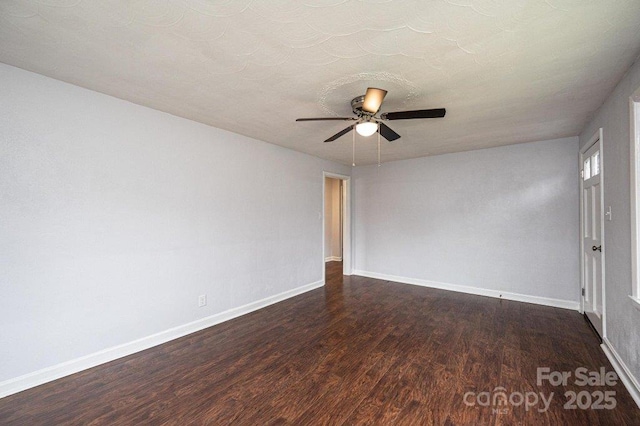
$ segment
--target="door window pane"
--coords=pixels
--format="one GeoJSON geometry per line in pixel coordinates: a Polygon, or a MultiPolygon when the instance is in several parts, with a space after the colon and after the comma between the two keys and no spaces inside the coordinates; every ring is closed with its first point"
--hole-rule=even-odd
{"type": "Polygon", "coordinates": [[[583,178],[584,180],[588,180],[591,176],[590,158],[588,158],[584,161],[583,170],[583,178]]]}
{"type": "Polygon", "coordinates": [[[599,151],[596,151],[591,157],[591,170],[592,176],[595,176],[599,174],[600,170],[600,156],[599,151]]]}

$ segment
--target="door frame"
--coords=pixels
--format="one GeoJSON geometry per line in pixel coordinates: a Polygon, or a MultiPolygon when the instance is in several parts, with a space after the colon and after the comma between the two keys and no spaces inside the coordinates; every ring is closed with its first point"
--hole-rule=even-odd
{"type": "Polygon", "coordinates": [[[607,336],[606,319],[606,276],[605,270],[606,261],[605,224],[604,187],[604,164],[603,141],[603,128],[599,128],[586,144],[579,151],[579,159],[580,216],[580,287],[579,291],[580,303],[580,313],[584,314],[584,297],[581,292],[585,288],[584,265],[584,180],[581,172],[583,168],[584,154],[597,143],[600,156],[600,210],[601,248],[601,256],[602,268],[601,272],[602,292],[601,296],[602,304],[602,336],[603,340],[607,336]]]}
{"type": "Polygon", "coordinates": [[[640,212],[640,199],[637,195],[640,190],[640,169],[637,164],[640,160],[640,126],[636,125],[640,118],[640,87],[634,91],[629,100],[630,120],[630,199],[631,221],[631,243],[632,277],[632,291],[630,297],[634,302],[636,308],[640,309],[640,212]]]}
{"type": "Polygon", "coordinates": [[[323,201],[322,206],[322,282],[326,283],[325,258],[325,207],[326,203],[325,194],[325,186],[326,178],[338,179],[342,181],[342,192],[341,196],[342,202],[342,207],[341,211],[342,217],[342,249],[343,275],[352,275],[352,263],[351,224],[351,177],[331,172],[323,171],[322,180],[322,197],[323,201]]]}

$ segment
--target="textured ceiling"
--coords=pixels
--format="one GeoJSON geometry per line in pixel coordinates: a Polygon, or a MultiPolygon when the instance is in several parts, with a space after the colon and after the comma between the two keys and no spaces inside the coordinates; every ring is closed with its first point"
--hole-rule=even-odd
{"type": "MultiPolygon", "coordinates": [[[[321,142],[347,125],[343,122],[294,122],[297,117],[351,115],[349,101],[371,86],[389,90],[381,111],[447,107],[447,117],[440,119],[397,121],[387,123],[403,137],[394,143],[382,142],[382,160],[386,161],[576,135],[640,52],[640,0],[392,0],[192,0],[154,1],[2,0],[0,4],[0,61],[153,108],[345,164],[351,164],[351,134],[330,143],[321,142]]],[[[357,164],[375,163],[375,138],[357,138],[357,164]]]]}

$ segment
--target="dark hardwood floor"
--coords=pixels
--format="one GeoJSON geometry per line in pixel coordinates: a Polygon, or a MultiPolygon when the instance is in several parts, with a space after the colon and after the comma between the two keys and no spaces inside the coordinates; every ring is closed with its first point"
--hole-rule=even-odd
{"type": "Polygon", "coordinates": [[[640,425],[640,411],[619,380],[616,386],[577,386],[573,374],[577,368],[613,370],[583,317],[578,312],[356,277],[342,277],[340,262],[328,263],[327,286],[236,319],[168,343],[0,400],[0,425],[119,424],[235,424],[246,425],[283,424],[532,425],[640,425]],[[594,392],[614,391],[615,409],[564,409],[565,392],[587,392],[595,402],[594,392]],[[537,385],[537,367],[573,372],[566,386],[537,385]],[[487,391],[491,401],[501,386],[513,402],[506,405],[484,405],[487,391]],[[547,397],[554,392],[547,411],[542,401],[533,406],[533,393],[547,397]],[[532,401],[529,407],[522,403],[519,394],[532,401]]]}

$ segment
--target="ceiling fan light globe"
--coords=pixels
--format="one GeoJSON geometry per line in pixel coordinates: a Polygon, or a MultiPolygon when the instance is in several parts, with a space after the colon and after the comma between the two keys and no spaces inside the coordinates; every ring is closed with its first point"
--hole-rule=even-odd
{"type": "Polygon", "coordinates": [[[367,137],[372,135],[377,132],[378,128],[378,124],[374,122],[364,122],[356,125],[356,129],[357,133],[364,137],[367,137]]]}

